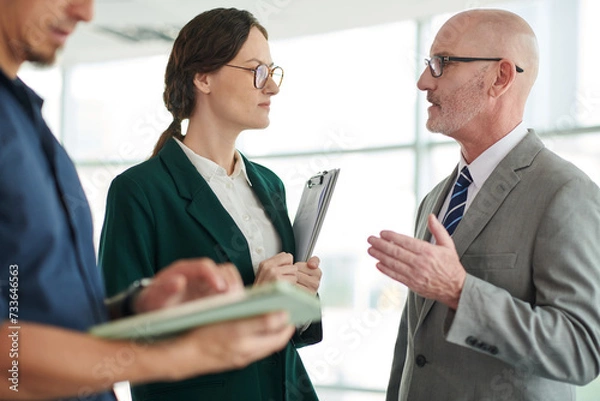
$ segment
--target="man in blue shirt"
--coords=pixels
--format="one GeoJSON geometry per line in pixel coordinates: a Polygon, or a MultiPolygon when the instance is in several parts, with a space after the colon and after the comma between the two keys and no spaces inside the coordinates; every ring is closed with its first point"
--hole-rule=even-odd
{"type": "Polygon", "coordinates": [[[0,345],[0,399],[48,399],[73,396],[100,401],[116,399],[109,390],[114,382],[126,380],[137,382],[179,380],[186,377],[240,367],[274,352],[285,345],[295,330],[281,313],[200,328],[170,341],[141,346],[127,342],[102,340],[84,333],[88,328],[107,319],[159,308],[213,293],[240,290],[242,281],[232,265],[217,266],[207,259],[179,261],[167,268],[148,285],[136,285],[126,293],[105,302],[101,277],[95,261],[90,210],[72,162],[48,128],[41,115],[42,100],[17,77],[18,68],[26,61],[50,65],[79,21],[90,21],[93,11],[93,0],[1,0],[0,5],[0,345]]]}

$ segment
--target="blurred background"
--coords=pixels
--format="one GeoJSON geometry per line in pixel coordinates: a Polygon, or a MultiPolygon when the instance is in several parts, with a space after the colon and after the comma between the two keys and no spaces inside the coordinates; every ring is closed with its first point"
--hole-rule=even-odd
{"type": "MultiPolygon", "coordinates": [[[[425,129],[426,101],[415,85],[435,34],[443,22],[457,11],[477,7],[503,8],[518,13],[530,23],[538,36],[542,58],[539,78],[530,97],[525,119],[529,127],[535,128],[549,148],[576,164],[600,184],[600,55],[595,44],[599,35],[600,2],[596,0],[530,0],[508,1],[422,0],[228,0],[96,0],[95,21],[79,28],[54,68],[41,70],[27,65],[19,76],[46,99],[44,113],[52,129],[74,160],[93,210],[96,242],[102,225],[107,189],[112,179],[123,170],[148,158],[158,137],[172,120],[162,104],[163,75],[172,42],[179,29],[198,13],[214,7],[237,7],[251,11],[269,31],[272,59],[286,70],[281,92],[273,99],[270,128],[241,134],[238,147],[247,157],[274,170],[286,184],[292,220],[306,179],[320,170],[341,167],[339,180],[315,252],[321,259],[324,272],[320,293],[324,308],[323,321],[325,336],[322,343],[300,350],[304,361],[323,401],[383,401],[399,319],[407,290],[379,273],[367,253],[367,237],[385,228],[412,235],[416,206],[429,189],[452,171],[460,156],[456,144],[425,129]]],[[[600,400],[599,380],[578,390],[578,401],[600,400]]],[[[116,386],[121,400],[129,400],[126,382],[116,386]]]]}

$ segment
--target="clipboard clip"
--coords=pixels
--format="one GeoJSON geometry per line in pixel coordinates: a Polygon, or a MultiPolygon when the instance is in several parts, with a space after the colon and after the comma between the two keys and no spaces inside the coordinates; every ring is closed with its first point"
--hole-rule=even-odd
{"type": "Polygon", "coordinates": [[[327,171],[323,171],[312,177],[307,181],[307,188],[311,188],[318,185],[322,185],[324,180],[324,175],[328,173],[327,171]]]}

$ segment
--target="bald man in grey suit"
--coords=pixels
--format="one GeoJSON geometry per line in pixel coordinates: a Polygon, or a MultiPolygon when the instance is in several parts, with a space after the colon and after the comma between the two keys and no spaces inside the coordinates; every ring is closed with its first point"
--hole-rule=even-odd
{"type": "Polygon", "coordinates": [[[526,400],[553,401],[575,400],[574,384],[583,385],[593,380],[600,372],[600,190],[583,172],[545,148],[539,138],[522,124],[525,103],[538,71],[537,40],[529,25],[517,15],[501,10],[472,10],[455,15],[439,30],[431,49],[431,57],[417,84],[430,101],[428,129],[454,138],[461,147],[461,158],[455,171],[428,194],[419,207],[414,238],[389,231],[369,238],[369,253],[378,260],[377,269],[410,288],[400,325],[387,395],[387,401],[466,401],[526,400]]]}

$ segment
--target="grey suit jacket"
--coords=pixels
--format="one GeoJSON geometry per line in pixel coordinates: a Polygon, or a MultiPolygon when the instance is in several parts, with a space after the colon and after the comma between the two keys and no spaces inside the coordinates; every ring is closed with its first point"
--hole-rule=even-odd
{"type": "MultiPolygon", "coordinates": [[[[444,305],[409,292],[399,329],[386,401],[408,400],[413,401],[465,400],[482,401],[512,400],[567,401],[575,399],[574,384],[586,384],[600,374],[600,190],[585,174],[547,149],[532,131],[505,157],[489,177],[465,214],[453,237],[459,257],[468,274],[457,310],[452,311],[444,305]]],[[[456,175],[456,171],[428,193],[419,207],[415,236],[428,241],[431,236],[426,227],[427,215],[438,213],[456,175]]]]}

